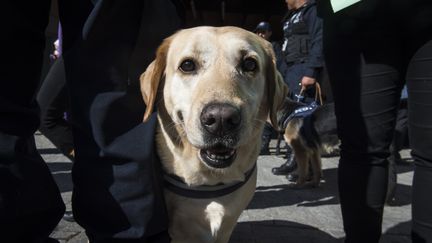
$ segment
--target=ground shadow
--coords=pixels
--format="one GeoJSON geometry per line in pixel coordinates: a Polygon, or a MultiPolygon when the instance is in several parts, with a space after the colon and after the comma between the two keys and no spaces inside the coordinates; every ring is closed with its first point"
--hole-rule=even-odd
{"type": "Polygon", "coordinates": [[[56,148],[38,148],[38,150],[41,155],[48,154],[61,154],[61,151],[56,148]]]}
{"type": "Polygon", "coordinates": [[[411,225],[412,223],[410,219],[409,221],[403,222],[396,225],[386,230],[386,232],[384,232],[384,235],[410,235],[411,231],[411,225]]]}
{"type": "MultiPolygon", "coordinates": [[[[290,221],[278,220],[266,220],[264,221],[258,221],[242,222],[238,223],[234,230],[229,243],[248,243],[252,242],[259,243],[313,243],[317,242],[322,243],[342,243],[345,237],[337,238],[317,228],[310,226],[290,221]]],[[[411,226],[411,221],[400,223],[390,228],[383,233],[381,238],[380,243],[407,243],[411,242],[410,238],[411,226]]]]}
{"type": "MultiPolygon", "coordinates": [[[[319,188],[293,189],[288,184],[284,184],[269,186],[257,186],[254,197],[248,207],[248,209],[262,209],[271,207],[275,207],[295,205],[307,207],[313,207],[327,205],[334,205],[340,203],[338,195],[337,176],[337,168],[323,169],[323,180],[319,188]]],[[[411,204],[411,191],[412,189],[410,185],[398,184],[397,183],[395,196],[394,200],[386,204],[389,206],[402,206],[411,204]]],[[[398,174],[412,171],[414,168],[413,164],[409,162],[395,166],[398,174]]]]}
{"type": "Polygon", "coordinates": [[[299,204],[299,206],[313,206],[337,204],[339,203],[337,192],[337,186],[336,181],[337,177],[337,169],[326,169],[322,171],[324,180],[319,188],[292,189],[288,184],[283,184],[271,186],[261,186],[257,187],[254,197],[248,207],[248,209],[262,209],[272,207],[286,206],[299,204]],[[312,203],[316,205],[308,205],[312,203]]]}
{"type": "Polygon", "coordinates": [[[293,222],[292,221],[272,220],[268,220],[264,221],[260,221],[242,222],[238,223],[234,230],[229,243],[249,243],[253,242],[258,243],[310,243],[314,242],[327,243],[342,243],[344,239],[338,239],[319,229],[311,226],[293,222]]]}
{"type": "Polygon", "coordinates": [[[47,164],[58,186],[61,193],[66,192],[71,192],[73,187],[71,173],[72,167],[72,163],[68,162],[51,162],[47,164]]]}

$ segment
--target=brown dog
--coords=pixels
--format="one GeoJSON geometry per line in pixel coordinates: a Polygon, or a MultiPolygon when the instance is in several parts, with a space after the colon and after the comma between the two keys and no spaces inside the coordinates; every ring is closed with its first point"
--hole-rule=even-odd
{"type": "MultiPolygon", "coordinates": [[[[329,103],[318,107],[312,114],[306,117],[295,117],[285,122],[287,126],[283,130],[283,136],[288,145],[292,148],[297,165],[297,170],[295,173],[298,177],[296,182],[292,186],[296,188],[300,188],[308,186],[316,187],[320,185],[320,181],[322,176],[322,171],[321,156],[337,155],[339,151],[339,146],[340,142],[337,135],[336,120],[334,112],[334,103],[329,103]]],[[[284,108],[280,113],[291,114],[303,105],[298,103],[294,103],[288,99],[285,102],[284,108]]]]}
{"type": "Polygon", "coordinates": [[[156,58],[141,77],[141,90],[147,107],[145,119],[152,113],[153,105],[158,109],[158,125],[156,137],[157,152],[160,157],[166,180],[165,196],[170,221],[169,232],[173,242],[227,242],[239,216],[252,198],[256,184],[256,162],[260,149],[261,135],[264,123],[268,117],[276,124],[276,111],[280,108],[287,93],[287,89],[275,67],[274,55],[271,44],[254,34],[236,27],[199,27],[180,31],[166,39],[158,49],[156,58]]]}

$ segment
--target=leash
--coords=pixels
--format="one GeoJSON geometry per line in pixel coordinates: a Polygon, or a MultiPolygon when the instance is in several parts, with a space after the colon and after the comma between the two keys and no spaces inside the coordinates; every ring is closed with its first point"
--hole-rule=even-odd
{"type": "Polygon", "coordinates": [[[178,195],[190,198],[203,199],[213,198],[218,197],[224,196],[231,193],[235,191],[244,185],[249,180],[256,168],[256,161],[252,168],[244,174],[245,178],[244,181],[234,182],[227,184],[221,183],[214,185],[188,186],[180,177],[172,174],[163,174],[164,184],[165,188],[178,195]]]}
{"type": "MultiPolygon", "coordinates": [[[[319,103],[320,101],[319,105],[322,105],[323,103],[322,93],[320,85],[318,82],[315,82],[314,87],[315,85],[315,101],[316,103],[319,99],[319,103]]],[[[298,99],[295,101],[299,102],[302,102],[305,97],[304,96],[304,92],[306,91],[306,87],[302,86],[302,87],[299,94],[294,96],[298,99]]]]}

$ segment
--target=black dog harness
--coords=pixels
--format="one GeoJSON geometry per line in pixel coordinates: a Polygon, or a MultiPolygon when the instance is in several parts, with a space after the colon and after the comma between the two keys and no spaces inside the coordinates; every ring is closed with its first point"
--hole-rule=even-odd
{"type": "Polygon", "coordinates": [[[279,127],[284,130],[285,130],[288,124],[292,119],[297,118],[305,118],[311,115],[319,106],[319,104],[315,101],[312,102],[312,103],[302,106],[296,109],[291,113],[289,113],[285,112],[282,116],[278,123],[279,123],[279,127]]]}
{"type": "Polygon", "coordinates": [[[303,95],[306,89],[307,88],[303,87],[302,88],[299,94],[294,96],[297,98],[297,102],[305,104],[297,108],[292,112],[291,113],[287,110],[282,111],[282,114],[278,121],[278,124],[279,128],[285,130],[288,124],[292,119],[297,118],[305,118],[310,117],[313,113],[319,106],[323,104],[323,101],[321,93],[321,88],[319,83],[315,81],[314,87],[315,85],[315,101],[312,102],[308,104],[303,103],[304,96],[303,95]]]}
{"type": "Polygon", "coordinates": [[[245,178],[244,181],[234,182],[226,184],[221,183],[214,185],[206,185],[196,186],[192,187],[188,185],[179,177],[175,175],[169,174],[164,174],[163,178],[165,188],[178,195],[190,198],[204,199],[211,198],[220,197],[226,195],[235,191],[244,185],[249,180],[256,168],[256,161],[252,168],[244,174],[245,178]]]}

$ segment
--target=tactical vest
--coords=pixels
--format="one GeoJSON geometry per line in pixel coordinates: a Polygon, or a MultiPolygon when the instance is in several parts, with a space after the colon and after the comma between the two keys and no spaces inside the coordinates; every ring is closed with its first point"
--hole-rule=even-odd
{"type": "Polygon", "coordinates": [[[284,34],[285,40],[283,52],[285,57],[285,60],[287,64],[301,63],[306,61],[308,57],[310,45],[311,38],[310,38],[308,26],[304,20],[304,13],[312,6],[316,4],[314,3],[305,5],[296,11],[294,11],[288,15],[284,24],[284,34]]]}

